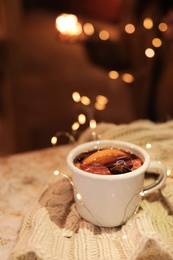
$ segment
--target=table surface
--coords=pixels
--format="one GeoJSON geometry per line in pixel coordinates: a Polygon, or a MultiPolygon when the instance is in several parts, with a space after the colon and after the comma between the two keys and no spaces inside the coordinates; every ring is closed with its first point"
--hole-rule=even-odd
{"type": "Polygon", "coordinates": [[[46,149],[21,154],[17,154],[5,157],[0,159],[0,259],[4,260],[9,259],[10,253],[16,242],[18,237],[18,234],[21,228],[24,217],[31,206],[39,196],[48,181],[55,170],[60,169],[66,168],[66,155],[73,145],[63,145],[65,146],[54,147],[46,149]]]}

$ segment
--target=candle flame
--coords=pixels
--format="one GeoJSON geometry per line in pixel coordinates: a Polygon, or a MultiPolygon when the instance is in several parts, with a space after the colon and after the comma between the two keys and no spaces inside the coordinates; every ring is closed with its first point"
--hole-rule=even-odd
{"type": "Polygon", "coordinates": [[[72,36],[76,35],[80,35],[82,32],[82,27],[78,20],[77,16],[72,14],[68,14],[64,13],[65,14],[62,14],[56,18],[56,22],[55,22],[57,30],[62,34],[72,36]]]}

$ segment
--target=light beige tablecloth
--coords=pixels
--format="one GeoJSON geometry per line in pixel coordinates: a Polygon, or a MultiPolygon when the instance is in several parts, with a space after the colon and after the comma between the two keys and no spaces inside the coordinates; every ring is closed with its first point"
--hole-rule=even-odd
{"type": "MultiPolygon", "coordinates": [[[[0,242],[0,259],[21,259],[64,259],[68,260],[73,259],[101,259],[105,260],[122,259],[140,260],[145,259],[173,259],[173,180],[172,176],[173,162],[172,158],[173,152],[173,120],[163,124],[157,124],[147,121],[138,121],[128,125],[115,126],[117,125],[103,123],[98,125],[96,130],[97,136],[101,139],[115,139],[124,140],[138,144],[147,149],[152,159],[160,160],[165,163],[170,175],[161,191],[156,192],[142,200],[139,212],[132,217],[124,226],[117,228],[104,228],[96,227],[80,218],[76,210],[73,196],[72,187],[68,179],[61,176],[53,176],[53,170],[60,169],[69,176],[71,176],[65,165],[65,158],[72,145],[66,146],[14,157],[8,159],[13,169],[10,173],[10,168],[6,169],[6,163],[4,166],[4,171],[3,175],[9,174],[10,186],[5,188],[1,195],[6,194],[6,198],[2,208],[6,212],[5,205],[11,214],[4,214],[1,220],[1,224],[7,215],[8,223],[4,225],[0,232],[1,239],[0,242]],[[31,196],[31,201],[28,196],[25,197],[28,189],[21,191],[22,183],[25,179],[30,178],[26,183],[32,183],[32,187],[29,192],[31,196]],[[10,193],[15,190],[19,192],[16,201],[16,214],[14,214],[15,205],[14,204],[15,198],[11,199],[10,193]],[[38,187],[44,187],[44,189],[38,195],[38,187]],[[12,185],[10,174],[13,175],[13,180],[16,186],[12,185]],[[152,145],[149,150],[145,145],[149,143],[152,145]],[[23,159],[23,169],[24,175],[21,174],[22,161],[23,159]],[[18,170],[21,177],[14,177],[17,173],[18,170]],[[37,187],[34,195],[34,181],[37,187]],[[14,167],[16,163],[16,174],[13,173],[14,167]],[[23,200],[20,206],[19,200],[23,200]],[[19,214],[19,208],[23,214],[19,214]],[[16,221],[17,215],[20,220],[16,221]],[[17,227],[12,224],[18,223],[17,227]],[[37,194],[37,200],[34,200],[37,194]],[[25,170],[28,165],[29,169],[25,170]],[[31,160],[33,163],[31,168],[31,160]],[[32,208],[28,209],[32,204],[32,208]]],[[[78,143],[91,140],[91,130],[87,129],[81,136],[78,143]]]]}

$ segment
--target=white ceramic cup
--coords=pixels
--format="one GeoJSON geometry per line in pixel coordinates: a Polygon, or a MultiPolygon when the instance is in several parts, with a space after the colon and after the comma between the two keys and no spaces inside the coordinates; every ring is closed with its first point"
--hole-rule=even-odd
{"type": "Polygon", "coordinates": [[[67,164],[72,174],[73,187],[75,200],[78,213],[86,220],[95,225],[103,227],[115,227],[124,224],[134,213],[140,204],[141,198],[141,194],[149,194],[162,187],[165,182],[167,174],[166,173],[166,169],[162,163],[157,161],[151,161],[147,151],[136,145],[131,143],[114,140],[99,140],[85,143],[77,146],[68,153],[67,160],[67,164]],[[124,174],[108,175],[93,174],[82,170],[78,168],[74,165],[74,158],[81,153],[88,151],[100,149],[101,148],[114,148],[123,150],[137,155],[143,162],[142,166],[135,170],[124,174]],[[159,178],[148,187],[144,187],[144,182],[145,172],[152,169],[157,169],[159,178]]]}

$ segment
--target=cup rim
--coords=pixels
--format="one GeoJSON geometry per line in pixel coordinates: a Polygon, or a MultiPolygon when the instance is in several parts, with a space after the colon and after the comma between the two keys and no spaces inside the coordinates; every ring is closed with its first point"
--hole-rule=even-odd
{"type": "Polygon", "coordinates": [[[67,164],[73,175],[73,172],[81,175],[87,177],[95,179],[110,179],[108,180],[117,179],[125,179],[131,177],[135,177],[135,176],[145,172],[149,165],[150,160],[150,157],[146,151],[141,147],[135,144],[129,142],[117,140],[113,139],[114,140],[101,140],[91,141],[80,144],[75,147],[68,153],[67,158],[67,164]],[[95,174],[87,172],[84,171],[78,168],[73,164],[73,160],[76,156],[82,152],[93,149],[96,149],[102,147],[108,148],[109,147],[115,147],[115,149],[118,145],[120,149],[128,151],[132,151],[143,160],[143,164],[137,169],[131,172],[128,172],[124,174],[108,175],[95,174]]]}

